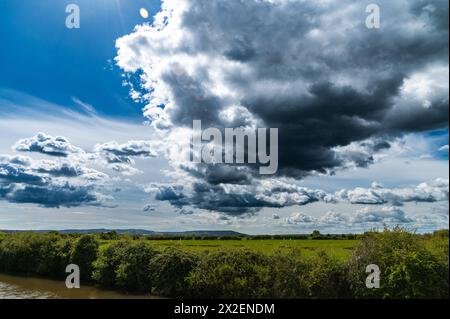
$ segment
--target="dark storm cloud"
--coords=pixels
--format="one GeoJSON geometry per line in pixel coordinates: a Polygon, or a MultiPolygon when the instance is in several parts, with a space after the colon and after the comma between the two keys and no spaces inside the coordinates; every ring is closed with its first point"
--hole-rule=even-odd
{"type": "MultiPolygon", "coordinates": [[[[297,96],[289,97],[277,96],[261,98],[256,97],[246,103],[252,112],[259,115],[268,127],[279,127],[279,160],[280,174],[299,176],[299,173],[307,174],[312,171],[325,172],[336,167],[344,166],[345,162],[336,154],[334,147],[344,146],[356,141],[363,141],[372,137],[384,134],[382,121],[384,112],[388,107],[388,101],[393,95],[384,88],[378,88],[371,94],[362,94],[350,87],[337,87],[330,83],[322,83],[313,85],[305,96],[297,96]]],[[[367,167],[367,162],[371,160],[370,156],[365,159],[358,159],[358,165],[367,167]]],[[[396,87],[399,83],[383,83],[391,87],[396,87]]],[[[386,140],[383,144],[388,147],[386,140]]]]}
{"type": "Polygon", "coordinates": [[[223,165],[208,165],[203,163],[194,167],[185,166],[181,165],[180,168],[196,178],[202,179],[211,184],[214,185],[222,183],[231,184],[250,184],[252,179],[251,174],[252,174],[251,170],[247,167],[242,167],[223,165]]]}
{"type": "MultiPolygon", "coordinates": [[[[280,0],[267,1],[245,0],[163,0],[163,10],[156,18],[155,26],[142,26],[117,41],[118,54],[116,61],[125,71],[142,73],[142,88],[149,98],[144,113],[156,127],[168,131],[177,127],[191,127],[193,120],[201,120],[204,124],[220,128],[244,125],[250,127],[273,127],[279,129],[279,169],[276,177],[284,176],[298,179],[316,173],[329,173],[352,166],[366,167],[373,163],[375,153],[390,147],[390,142],[406,133],[422,132],[448,126],[448,2],[427,0],[378,1],[381,11],[381,29],[368,29],[365,25],[365,3],[350,1],[326,1],[316,2],[280,0]]],[[[232,213],[266,207],[278,207],[269,201],[259,199],[262,194],[237,194],[226,192],[222,185],[252,185],[256,191],[260,178],[251,167],[240,168],[225,166],[221,168],[188,167],[176,164],[175,168],[189,173],[193,179],[192,192],[171,201],[175,206],[186,205],[232,213]]]]}

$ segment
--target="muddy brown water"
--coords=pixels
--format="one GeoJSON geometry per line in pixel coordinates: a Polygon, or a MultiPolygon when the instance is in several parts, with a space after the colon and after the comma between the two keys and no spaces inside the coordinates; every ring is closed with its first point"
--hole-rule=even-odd
{"type": "Polygon", "coordinates": [[[126,294],[115,291],[105,290],[90,286],[82,286],[78,289],[70,289],[66,288],[64,279],[59,281],[46,279],[15,276],[0,274],[0,299],[155,299],[156,297],[149,295],[134,295],[126,294]]]}

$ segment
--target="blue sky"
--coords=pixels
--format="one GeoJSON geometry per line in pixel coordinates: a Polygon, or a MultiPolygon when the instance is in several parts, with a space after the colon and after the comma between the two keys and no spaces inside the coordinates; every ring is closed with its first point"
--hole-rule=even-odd
{"type": "MultiPolygon", "coordinates": [[[[364,27],[365,11],[363,2],[353,6],[351,1],[310,3],[293,0],[284,1],[176,0],[159,1],[129,0],[26,0],[0,0],[0,229],[135,228],[166,231],[209,229],[231,229],[248,233],[303,233],[318,229],[324,232],[360,232],[387,224],[427,231],[448,227],[448,29],[442,28],[441,16],[419,1],[380,1],[383,11],[382,30],[369,30],[364,27]],[[280,131],[280,170],[272,177],[259,176],[248,166],[187,165],[180,161],[181,154],[168,152],[170,147],[180,145],[190,133],[190,123],[196,119],[215,127],[277,127],[280,131]],[[81,29],[67,29],[65,7],[73,2],[80,7],[81,29]],[[139,14],[141,7],[150,12],[147,20],[139,14]],[[424,50],[409,50],[420,45],[424,50]]],[[[449,11],[445,0],[441,7],[449,11]]]]}
{"type": "Polygon", "coordinates": [[[135,25],[145,22],[139,13],[139,8],[146,8],[150,14],[150,19],[159,9],[159,1],[96,0],[62,1],[54,0],[36,1],[24,1],[2,0],[0,4],[0,28],[2,41],[0,87],[25,93],[61,105],[76,107],[71,97],[76,97],[82,101],[89,101],[100,114],[116,117],[122,117],[138,120],[142,119],[141,105],[128,98],[128,88],[122,85],[121,71],[112,62],[116,54],[115,43],[116,39],[132,31],[135,25]],[[81,11],[81,29],[68,30],[65,25],[66,14],[65,9],[69,3],[79,4],[81,11]]]}

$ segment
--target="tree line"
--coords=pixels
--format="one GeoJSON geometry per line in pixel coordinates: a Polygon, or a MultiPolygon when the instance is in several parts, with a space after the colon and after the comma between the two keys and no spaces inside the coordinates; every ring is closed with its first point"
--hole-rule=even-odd
{"type": "MultiPolygon", "coordinates": [[[[133,239],[162,240],[353,240],[358,239],[361,235],[353,234],[322,234],[318,231],[315,231],[310,234],[289,234],[267,235],[247,235],[243,234],[231,235],[209,235],[175,234],[152,234],[148,235],[134,234],[120,234],[115,231],[109,231],[98,234],[102,240],[115,240],[126,237],[130,237],[133,239]]],[[[71,234],[76,236],[78,234],[71,234]]]]}

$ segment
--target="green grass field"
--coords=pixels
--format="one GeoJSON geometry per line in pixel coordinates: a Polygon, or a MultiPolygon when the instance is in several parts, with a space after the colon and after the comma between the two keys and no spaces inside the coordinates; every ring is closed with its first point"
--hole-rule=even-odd
{"type": "Polygon", "coordinates": [[[169,247],[176,247],[192,251],[208,251],[228,249],[249,249],[268,254],[272,253],[278,250],[285,250],[293,248],[297,248],[302,255],[309,256],[315,254],[321,250],[325,251],[329,255],[341,259],[347,258],[359,240],[292,240],[146,240],[145,242],[162,249],[169,247]]]}

